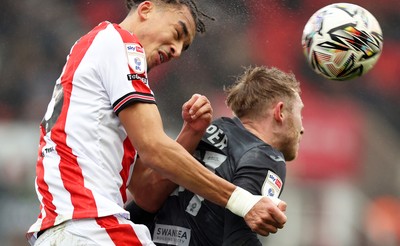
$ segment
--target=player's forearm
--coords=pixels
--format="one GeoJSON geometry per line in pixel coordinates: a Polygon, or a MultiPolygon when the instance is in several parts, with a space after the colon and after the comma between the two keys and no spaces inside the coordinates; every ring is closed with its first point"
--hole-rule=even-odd
{"type": "Polygon", "coordinates": [[[205,129],[201,131],[195,131],[189,127],[188,126],[185,122],[181,130],[181,131],[176,139],[176,141],[190,153],[193,154],[204,133],[206,129],[205,129]]]}
{"type": "MultiPolygon", "coordinates": [[[[136,203],[138,205],[145,210],[149,212],[155,212],[159,209],[170,194],[178,185],[169,180],[153,170],[154,169],[149,168],[143,164],[141,159],[138,159],[133,172],[131,181],[128,187],[133,196],[136,203]]],[[[185,124],[184,124],[181,131],[176,140],[176,141],[190,153],[194,152],[205,130],[201,131],[195,131],[185,124]]]]}
{"type": "MultiPolygon", "coordinates": [[[[262,196],[255,196],[248,192],[238,187],[219,177],[210,171],[201,164],[178,144],[174,141],[166,136],[164,137],[160,135],[155,142],[143,149],[146,150],[146,154],[140,151],[142,160],[156,171],[172,181],[216,204],[225,207],[238,216],[245,217],[248,213],[260,200],[262,196]]],[[[255,213],[249,216],[253,217],[255,213]]]]}
{"type": "Polygon", "coordinates": [[[181,146],[173,141],[165,138],[154,146],[157,150],[151,151],[149,148],[145,149],[149,152],[145,157],[141,151],[141,157],[145,163],[158,172],[163,174],[163,176],[197,194],[221,206],[225,207],[231,194],[235,190],[236,186],[217,176],[202,165],[181,146]],[[163,153],[161,154],[154,154],[156,153],[163,153]]]}

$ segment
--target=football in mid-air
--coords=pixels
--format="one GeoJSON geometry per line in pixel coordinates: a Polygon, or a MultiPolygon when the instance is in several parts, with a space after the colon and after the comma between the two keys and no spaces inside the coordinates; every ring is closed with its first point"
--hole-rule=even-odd
{"type": "Polygon", "coordinates": [[[311,16],[304,28],[302,38],[302,47],[308,63],[315,72],[331,80],[349,80],[361,76],[373,68],[377,61],[381,53],[383,46],[383,36],[379,23],[373,15],[367,10],[357,5],[348,3],[334,3],[320,9],[311,16]]]}

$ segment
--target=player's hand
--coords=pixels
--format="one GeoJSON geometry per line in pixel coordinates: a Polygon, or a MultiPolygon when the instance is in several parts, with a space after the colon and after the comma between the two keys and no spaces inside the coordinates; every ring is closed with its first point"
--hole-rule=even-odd
{"type": "Polygon", "coordinates": [[[269,197],[276,206],[278,206],[279,209],[283,212],[285,212],[287,207],[287,206],[286,202],[283,201],[276,197],[269,197]]]}
{"type": "Polygon", "coordinates": [[[281,200],[277,206],[269,197],[264,197],[256,203],[245,216],[244,218],[247,224],[251,229],[253,231],[263,236],[267,236],[271,233],[276,233],[278,229],[282,229],[287,220],[287,218],[283,211],[287,210],[286,209],[286,203],[281,200]]]}
{"type": "Polygon", "coordinates": [[[204,132],[205,130],[210,124],[212,120],[212,116],[213,110],[210,102],[207,97],[199,94],[194,94],[182,107],[182,117],[184,121],[184,124],[192,130],[196,132],[204,132]]]}
{"type": "Polygon", "coordinates": [[[282,212],[286,212],[287,206],[286,202],[282,201],[280,201],[279,205],[278,203],[278,207],[282,212]]]}

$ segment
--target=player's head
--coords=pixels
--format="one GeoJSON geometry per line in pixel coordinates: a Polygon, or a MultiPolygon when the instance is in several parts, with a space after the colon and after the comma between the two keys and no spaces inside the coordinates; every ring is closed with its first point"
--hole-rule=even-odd
{"type": "Polygon", "coordinates": [[[304,132],[301,111],[304,106],[300,96],[300,84],[292,73],[286,73],[274,67],[270,68],[262,66],[256,67],[250,67],[246,68],[243,74],[239,76],[233,85],[226,89],[227,95],[226,102],[235,115],[242,120],[245,119],[254,122],[258,122],[260,128],[260,122],[273,122],[265,126],[271,129],[265,129],[265,132],[271,131],[268,143],[283,153],[287,161],[293,160],[297,155],[301,136],[304,132]]]}
{"type": "Polygon", "coordinates": [[[149,69],[167,61],[180,56],[182,52],[186,50],[194,40],[196,32],[205,33],[205,25],[201,18],[208,15],[206,15],[198,9],[193,0],[151,0],[147,1],[139,0],[127,0],[126,5],[130,11],[128,17],[134,13],[137,17],[132,27],[132,31],[138,38],[145,50],[147,63],[149,69]]]}

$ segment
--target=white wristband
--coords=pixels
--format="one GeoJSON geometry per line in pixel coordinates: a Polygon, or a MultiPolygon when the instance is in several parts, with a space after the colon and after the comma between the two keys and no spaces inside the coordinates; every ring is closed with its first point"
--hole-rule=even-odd
{"type": "Polygon", "coordinates": [[[237,186],[233,193],[231,195],[226,206],[226,208],[232,212],[233,213],[241,217],[244,217],[248,212],[262,197],[263,196],[254,195],[247,191],[237,186]]]}

